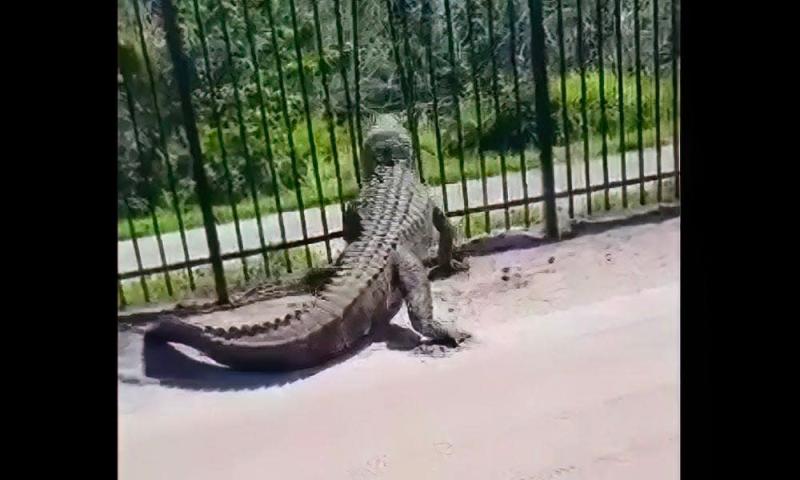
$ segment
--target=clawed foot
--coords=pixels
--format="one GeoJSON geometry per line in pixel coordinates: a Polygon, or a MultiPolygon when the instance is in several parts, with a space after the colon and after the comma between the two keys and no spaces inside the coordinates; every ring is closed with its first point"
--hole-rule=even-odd
{"type": "Polygon", "coordinates": [[[432,280],[443,278],[453,275],[460,272],[466,271],[470,268],[466,262],[455,260],[453,259],[447,264],[435,266],[429,273],[429,279],[432,280]]]}
{"type": "Polygon", "coordinates": [[[455,348],[471,338],[473,336],[469,333],[461,330],[456,331],[435,339],[431,339],[423,343],[431,345],[440,345],[445,346],[449,348],[455,348]]]}

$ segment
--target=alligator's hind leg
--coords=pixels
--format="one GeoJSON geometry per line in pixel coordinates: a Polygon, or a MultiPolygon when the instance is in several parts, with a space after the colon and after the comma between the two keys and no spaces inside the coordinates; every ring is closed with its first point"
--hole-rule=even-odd
{"type": "Polygon", "coordinates": [[[448,275],[459,271],[463,271],[468,269],[467,265],[459,261],[454,258],[455,231],[453,227],[442,210],[438,207],[434,207],[433,212],[433,222],[434,226],[439,233],[439,237],[437,265],[430,273],[430,279],[448,275]]]}
{"type": "Polygon", "coordinates": [[[416,331],[430,339],[455,346],[470,336],[465,332],[458,330],[452,322],[444,323],[434,319],[431,291],[426,269],[420,259],[412,252],[404,248],[397,248],[397,272],[400,288],[405,300],[412,326],[416,331]]]}

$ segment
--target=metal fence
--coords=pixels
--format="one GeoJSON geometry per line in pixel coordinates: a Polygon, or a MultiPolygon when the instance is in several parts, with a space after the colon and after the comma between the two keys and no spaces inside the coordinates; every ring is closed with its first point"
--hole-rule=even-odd
{"type": "Polygon", "coordinates": [[[178,298],[205,287],[226,303],[231,283],[249,283],[331,261],[338,245],[344,201],[355,196],[361,184],[357,151],[373,113],[392,111],[402,115],[411,135],[421,179],[429,184],[450,217],[456,217],[465,237],[542,221],[549,235],[557,235],[558,216],[575,216],[679,197],[679,6],[675,0],[201,0],[120,0],[119,47],[119,305],[124,308],[135,294],[147,303],[158,297],[178,298]]]}

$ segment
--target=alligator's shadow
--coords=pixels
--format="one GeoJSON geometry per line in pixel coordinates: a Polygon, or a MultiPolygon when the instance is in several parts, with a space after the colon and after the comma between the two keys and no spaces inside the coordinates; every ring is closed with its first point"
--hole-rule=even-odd
{"type": "Polygon", "coordinates": [[[194,390],[215,391],[245,390],[274,387],[307,378],[350,359],[374,343],[384,343],[389,350],[411,351],[422,343],[421,337],[410,329],[391,323],[389,326],[364,338],[346,353],[329,362],[318,367],[283,373],[271,373],[241,372],[193,358],[181,351],[172,344],[150,338],[145,336],[143,340],[142,355],[144,375],[147,382],[153,382],[165,386],[194,390]]]}

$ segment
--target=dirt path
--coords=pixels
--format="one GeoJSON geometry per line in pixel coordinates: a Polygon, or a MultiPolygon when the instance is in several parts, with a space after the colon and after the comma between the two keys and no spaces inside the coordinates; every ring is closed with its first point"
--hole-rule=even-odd
{"type": "MultiPolygon", "coordinates": [[[[500,480],[589,479],[678,479],[679,421],[678,371],[679,347],[679,218],[656,224],[632,226],[531,249],[470,258],[471,272],[434,284],[436,314],[457,316],[476,337],[466,348],[445,355],[393,350],[379,342],[348,359],[305,378],[232,373],[164,351],[142,364],[141,336],[127,330],[120,335],[119,434],[120,479],[213,479],[244,478],[339,479],[496,479],[500,480]]],[[[394,323],[408,324],[404,311],[394,323]]]]}

